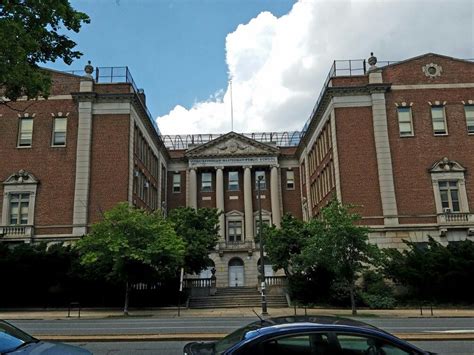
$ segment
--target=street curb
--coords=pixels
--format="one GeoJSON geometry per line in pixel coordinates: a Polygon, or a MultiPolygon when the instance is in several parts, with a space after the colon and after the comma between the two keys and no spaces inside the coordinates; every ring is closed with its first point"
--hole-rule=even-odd
{"type": "MultiPolygon", "coordinates": [[[[186,334],[145,334],[123,335],[38,335],[33,335],[38,339],[46,341],[73,342],[132,342],[165,341],[204,341],[219,340],[228,334],[224,333],[212,333],[208,334],[192,333],[186,334]]],[[[398,338],[409,341],[470,341],[474,340],[474,332],[470,333],[452,333],[448,334],[444,333],[394,333],[398,338]]]]}

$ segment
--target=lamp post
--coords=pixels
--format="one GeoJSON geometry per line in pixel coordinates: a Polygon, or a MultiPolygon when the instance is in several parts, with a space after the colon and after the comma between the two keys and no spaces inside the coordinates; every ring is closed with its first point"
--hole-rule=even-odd
{"type": "Polygon", "coordinates": [[[259,219],[259,232],[260,254],[260,264],[261,286],[261,301],[262,315],[267,315],[267,305],[265,293],[265,275],[264,252],[264,247],[262,230],[263,225],[262,218],[261,195],[261,183],[264,177],[265,176],[259,175],[257,183],[258,197],[259,219]]]}

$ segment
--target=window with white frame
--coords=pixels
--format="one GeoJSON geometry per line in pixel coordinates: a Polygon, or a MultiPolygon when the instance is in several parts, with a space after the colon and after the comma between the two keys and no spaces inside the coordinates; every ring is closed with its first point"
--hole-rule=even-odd
{"type": "Polygon", "coordinates": [[[52,145],[55,146],[65,146],[66,144],[67,121],[67,118],[63,117],[57,117],[55,118],[54,119],[53,126],[53,130],[52,145]]]}
{"type": "Polygon", "coordinates": [[[465,174],[466,170],[459,162],[445,158],[435,163],[429,170],[431,175],[436,207],[436,212],[439,214],[450,212],[462,212],[464,213],[469,212],[469,205],[466,187],[465,174]]]}
{"type": "Polygon", "coordinates": [[[204,192],[208,192],[212,191],[212,174],[208,172],[203,172],[201,175],[201,191],[204,192]]]}
{"type": "Polygon", "coordinates": [[[432,121],[433,127],[433,131],[435,135],[446,135],[448,134],[445,114],[445,107],[443,106],[432,106],[431,109],[432,121]]]}
{"type": "Polygon", "coordinates": [[[467,126],[468,133],[474,133],[474,105],[465,105],[465,114],[467,126]]]}
{"type": "Polygon", "coordinates": [[[289,170],[287,171],[286,172],[286,189],[289,190],[293,190],[295,187],[294,175],[294,171],[293,170],[289,170]]]}
{"type": "Polygon", "coordinates": [[[239,189],[239,175],[238,171],[229,171],[228,174],[228,190],[231,191],[238,191],[239,189]]]}
{"type": "Polygon", "coordinates": [[[266,182],[265,171],[256,171],[255,174],[255,189],[258,190],[259,180],[260,182],[260,191],[261,190],[265,190],[266,188],[266,182]],[[262,177],[260,181],[259,177],[262,177]]]}
{"type": "Polygon", "coordinates": [[[33,125],[33,118],[29,117],[22,117],[24,118],[20,118],[19,123],[18,144],[19,147],[31,147],[32,143],[33,125]]]}
{"type": "Polygon", "coordinates": [[[173,193],[180,193],[181,191],[181,174],[179,173],[174,173],[173,176],[173,193]]]}
{"type": "Polygon", "coordinates": [[[30,193],[13,193],[9,195],[10,199],[9,206],[9,225],[24,225],[28,224],[28,215],[29,209],[30,193]]]}
{"type": "Polygon", "coordinates": [[[228,242],[235,243],[242,242],[242,221],[240,220],[229,220],[228,223],[228,242]]]}
{"type": "Polygon", "coordinates": [[[411,109],[410,107],[398,107],[397,109],[398,115],[398,119],[400,136],[413,136],[414,133],[411,109]]]}
{"type": "Polygon", "coordinates": [[[447,181],[438,181],[439,190],[443,212],[460,212],[459,190],[458,185],[458,180],[449,180],[447,181]]]}
{"type": "Polygon", "coordinates": [[[11,225],[26,226],[34,224],[34,211],[37,188],[38,180],[30,173],[24,170],[21,170],[9,176],[3,183],[4,188],[3,195],[3,205],[0,222],[0,225],[11,225]]]}

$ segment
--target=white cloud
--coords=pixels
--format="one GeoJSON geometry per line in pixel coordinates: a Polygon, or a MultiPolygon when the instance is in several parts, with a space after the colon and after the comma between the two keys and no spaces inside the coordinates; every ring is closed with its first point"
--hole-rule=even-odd
{"type": "MultiPolygon", "coordinates": [[[[461,58],[474,58],[474,6],[470,0],[432,1],[385,1],[343,0],[339,1],[299,0],[287,15],[277,18],[268,12],[263,12],[246,24],[239,25],[236,30],[228,35],[226,41],[226,57],[229,74],[233,83],[234,130],[239,132],[299,130],[303,127],[315,103],[329,69],[334,59],[354,59],[367,58],[372,50],[380,60],[401,60],[428,52],[434,52],[461,58]]],[[[213,94],[208,101],[195,103],[190,110],[178,105],[167,115],[158,117],[158,123],[163,134],[204,133],[222,133],[230,130],[230,93],[227,87],[224,93],[213,94]]]]}

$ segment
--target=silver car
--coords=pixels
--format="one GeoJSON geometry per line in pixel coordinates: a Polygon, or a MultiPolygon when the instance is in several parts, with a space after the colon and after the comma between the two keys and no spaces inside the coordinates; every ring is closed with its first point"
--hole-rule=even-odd
{"type": "Polygon", "coordinates": [[[33,337],[9,323],[5,321],[0,320],[0,354],[20,354],[25,355],[30,354],[53,355],[80,355],[93,354],[87,350],[78,347],[56,342],[48,342],[42,341],[33,337]]]}

